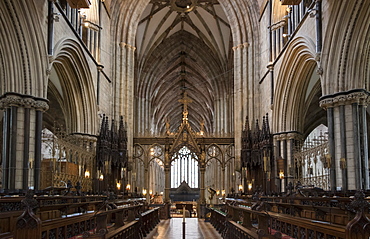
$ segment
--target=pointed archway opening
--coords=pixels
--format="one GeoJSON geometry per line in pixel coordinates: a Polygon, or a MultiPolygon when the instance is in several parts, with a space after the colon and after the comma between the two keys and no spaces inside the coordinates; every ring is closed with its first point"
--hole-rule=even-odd
{"type": "Polygon", "coordinates": [[[198,158],[195,153],[190,150],[187,146],[183,146],[179,151],[174,154],[172,158],[171,171],[171,188],[178,188],[184,181],[188,184],[190,188],[199,188],[199,175],[198,158]]]}

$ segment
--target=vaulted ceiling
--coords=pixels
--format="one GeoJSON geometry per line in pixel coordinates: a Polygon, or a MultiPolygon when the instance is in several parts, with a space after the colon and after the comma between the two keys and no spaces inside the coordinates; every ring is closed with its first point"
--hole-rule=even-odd
{"type": "Polygon", "coordinates": [[[136,76],[135,91],[137,110],[148,111],[151,131],[157,134],[165,133],[165,121],[169,122],[172,131],[176,131],[182,120],[182,105],[179,101],[183,96],[185,90],[193,102],[188,105],[189,121],[194,130],[198,130],[203,121],[206,133],[213,133],[214,119],[216,112],[215,102],[232,94],[233,89],[232,74],[233,60],[230,25],[224,12],[217,0],[151,0],[142,14],[138,27],[136,39],[136,76]],[[149,102],[146,106],[141,102],[149,102]]]}

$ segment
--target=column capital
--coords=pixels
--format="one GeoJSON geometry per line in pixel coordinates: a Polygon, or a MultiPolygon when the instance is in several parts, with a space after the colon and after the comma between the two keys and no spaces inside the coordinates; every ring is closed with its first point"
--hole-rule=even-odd
{"type": "Polygon", "coordinates": [[[12,106],[14,106],[18,107],[22,105],[23,104],[23,100],[21,96],[22,95],[16,94],[7,93],[1,97],[0,100],[0,109],[3,109],[8,108],[12,106]]]}
{"type": "Polygon", "coordinates": [[[304,139],[303,138],[302,134],[301,134],[297,132],[290,132],[292,133],[288,133],[287,136],[288,139],[300,140],[304,139]]]}
{"type": "Polygon", "coordinates": [[[18,93],[14,93],[13,92],[9,93],[6,93],[0,97],[0,109],[3,109],[8,108],[13,106],[17,107],[32,108],[36,108],[36,110],[41,110],[45,111],[49,108],[47,99],[38,98],[30,95],[23,95],[18,93]]]}
{"type": "Polygon", "coordinates": [[[281,140],[279,141],[291,139],[301,140],[302,138],[302,133],[301,133],[297,131],[287,131],[285,132],[275,133],[273,137],[274,137],[275,140],[281,140]]]}
{"type": "Polygon", "coordinates": [[[340,92],[330,95],[328,95],[321,97],[320,102],[320,107],[324,108],[324,109],[336,107],[342,105],[347,105],[355,103],[357,103],[361,105],[367,106],[370,101],[370,96],[369,92],[363,89],[355,89],[348,91],[344,92],[340,92]]]}
{"type": "Polygon", "coordinates": [[[39,111],[47,111],[49,108],[49,106],[47,102],[43,100],[37,100],[34,105],[35,109],[39,111]]]}

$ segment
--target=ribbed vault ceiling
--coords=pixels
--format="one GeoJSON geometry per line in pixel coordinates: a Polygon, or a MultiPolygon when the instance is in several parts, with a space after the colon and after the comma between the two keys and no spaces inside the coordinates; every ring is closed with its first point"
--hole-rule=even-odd
{"type": "Polygon", "coordinates": [[[182,105],[179,101],[183,96],[185,90],[193,102],[188,105],[189,121],[194,130],[199,131],[201,123],[204,122],[206,133],[214,133],[213,128],[215,112],[215,100],[223,98],[233,91],[232,74],[232,66],[233,58],[231,48],[231,32],[226,16],[218,2],[214,0],[151,0],[142,15],[138,26],[136,48],[136,79],[135,91],[137,102],[137,108],[140,112],[147,111],[150,131],[157,135],[165,132],[165,123],[168,119],[172,131],[176,131],[182,120],[182,105]],[[148,104],[141,104],[144,99],[148,104]]]}

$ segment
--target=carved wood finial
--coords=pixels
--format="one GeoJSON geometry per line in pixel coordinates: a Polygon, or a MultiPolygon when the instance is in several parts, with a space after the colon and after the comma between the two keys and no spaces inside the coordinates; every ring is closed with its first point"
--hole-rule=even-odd
{"type": "Polygon", "coordinates": [[[365,195],[363,191],[364,190],[358,190],[355,195],[354,199],[349,206],[349,210],[356,212],[356,214],[355,218],[348,223],[346,227],[346,238],[369,238],[370,234],[370,221],[368,217],[366,215],[367,212],[370,207],[370,203],[365,200],[365,195]]]}

